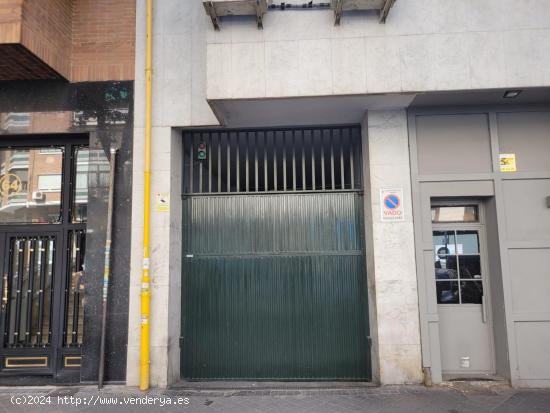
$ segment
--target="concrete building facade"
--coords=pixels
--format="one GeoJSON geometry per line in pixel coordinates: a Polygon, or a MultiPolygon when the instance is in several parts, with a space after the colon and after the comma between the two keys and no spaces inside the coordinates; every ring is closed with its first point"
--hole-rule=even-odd
{"type": "MultiPolygon", "coordinates": [[[[550,178],[550,110],[550,45],[550,4],[545,1],[396,1],[383,25],[375,12],[344,12],[337,27],[332,9],[300,8],[302,1],[288,1],[294,8],[274,2],[263,17],[263,31],[257,28],[255,16],[220,17],[220,30],[216,31],[201,1],[154,1],[153,26],[153,125],[152,192],[170,200],[169,208],[153,208],[152,249],[151,384],[165,387],[187,377],[185,357],[187,337],[183,337],[184,325],[194,313],[185,314],[188,280],[194,274],[184,230],[196,223],[187,214],[187,198],[195,192],[182,190],[192,170],[203,172],[203,164],[193,158],[195,145],[204,140],[214,152],[216,137],[249,132],[254,140],[291,126],[306,149],[308,129],[359,124],[361,132],[361,181],[363,252],[368,302],[368,350],[372,381],[382,384],[437,382],[455,377],[499,377],[517,386],[549,386],[550,362],[546,349],[550,344],[550,314],[544,292],[549,290],[550,178]],[[388,210],[399,209],[399,219],[388,220],[388,210]]],[[[143,185],[145,1],[138,0],[136,26],[136,77],[133,162],[130,302],[126,384],[137,385],[139,376],[139,299],[142,246],[143,185]]]]}

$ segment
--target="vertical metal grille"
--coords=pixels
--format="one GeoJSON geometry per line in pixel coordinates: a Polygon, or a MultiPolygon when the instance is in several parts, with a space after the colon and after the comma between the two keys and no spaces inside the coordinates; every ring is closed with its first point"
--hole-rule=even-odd
{"type": "Polygon", "coordinates": [[[10,347],[26,347],[49,346],[52,338],[51,322],[52,316],[53,291],[52,287],[55,264],[55,257],[56,239],[52,236],[39,236],[25,237],[12,237],[9,242],[9,257],[8,272],[4,275],[3,296],[2,305],[6,308],[5,337],[5,346],[10,347]]]}
{"type": "Polygon", "coordinates": [[[83,328],[83,309],[82,296],[80,292],[80,281],[83,271],[83,260],[85,252],[85,230],[76,230],[69,232],[68,257],[68,262],[65,287],[64,291],[65,297],[65,313],[64,332],[64,345],[70,347],[80,347],[82,344],[83,328]]]}
{"type": "Polygon", "coordinates": [[[183,136],[184,170],[183,193],[191,194],[238,193],[361,190],[361,135],[359,126],[292,129],[286,128],[274,129],[198,131],[184,131],[183,136]],[[198,148],[201,143],[206,144],[206,159],[199,159],[198,148]]]}

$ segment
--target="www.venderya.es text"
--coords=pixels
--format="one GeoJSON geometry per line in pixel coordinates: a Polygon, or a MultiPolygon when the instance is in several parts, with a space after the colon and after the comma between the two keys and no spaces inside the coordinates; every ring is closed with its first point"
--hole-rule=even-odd
{"type": "Polygon", "coordinates": [[[137,397],[135,396],[124,396],[120,397],[101,395],[79,396],[62,396],[34,395],[30,396],[26,395],[12,395],[10,400],[13,405],[34,405],[38,406],[49,405],[82,406],[99,406],[114,405],[143,406],[184,406],[189,405],[190,401],[188,397],[144,396],[137,397]]]}

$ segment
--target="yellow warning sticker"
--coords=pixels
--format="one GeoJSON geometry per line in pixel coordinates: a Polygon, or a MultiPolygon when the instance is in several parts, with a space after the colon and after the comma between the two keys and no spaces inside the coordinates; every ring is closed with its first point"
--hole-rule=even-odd
{"type": "Polygon", "coordinates": [[[500,171],[503,172],[515,172],[517,171],[516,160],[516,155],[514,154],[500,154],[500,171]]]}
{"type": "Polygon", "coordinates": [[[170,194],[168,193],[156,193],[155,202],[156,211],[159,212],[169,212],[170,206],[170,194]]]}

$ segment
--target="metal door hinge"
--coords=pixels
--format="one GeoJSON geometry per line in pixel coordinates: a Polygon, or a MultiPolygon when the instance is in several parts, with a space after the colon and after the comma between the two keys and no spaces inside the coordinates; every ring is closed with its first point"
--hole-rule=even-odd
{"type": "Polygon", "coordinates": [[[372,337],[370,336],[365,337],[367,338],[367,340],[369,348],[372,348],[372,337]]]}
{"type": "Polygon", "coordinates": [[[184,341],[184,337],[181,337],[180,335],[179,340],[179,347],[182,348],[183,346],[184,341]]]}

